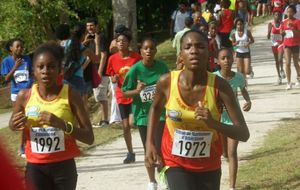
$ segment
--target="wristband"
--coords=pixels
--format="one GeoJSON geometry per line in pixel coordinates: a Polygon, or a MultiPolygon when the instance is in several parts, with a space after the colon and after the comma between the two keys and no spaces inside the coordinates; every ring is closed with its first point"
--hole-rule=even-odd
{"type": "Polygon", "coordinates": [[[71,135],[73,131],[74,127],[72,123],[70,122],[66,122],[65,120],[65,129],[66,129],[64,133],[68,135],[71,135]]]}

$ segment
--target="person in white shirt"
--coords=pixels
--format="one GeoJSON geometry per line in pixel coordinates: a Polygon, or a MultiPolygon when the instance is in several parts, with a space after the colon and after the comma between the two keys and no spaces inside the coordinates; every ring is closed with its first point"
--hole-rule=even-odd
{"type": "Polygon", "coordinates": [[[173,38],[176,34],[176,33],[184,29],[185,25],[185,18],[189,17],[190,16],[188,12],[187,11],[187,4],[185,3],[180,3],[178,9],[174,11],[171,17],[170,32],[170,34],[173,38]]]}

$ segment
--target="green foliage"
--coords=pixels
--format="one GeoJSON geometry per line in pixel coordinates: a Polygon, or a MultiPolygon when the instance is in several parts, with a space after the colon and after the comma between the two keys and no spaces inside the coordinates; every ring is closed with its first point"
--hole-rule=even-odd
{"type": "Polygon", "coordinates": [[[57,25],[62,22],[66,22],[73,23],[83,21],[87,17],[99,17],[101,26],[105,26],[109,21],[112,14],[111,9],[110,0],[94,1],[96,0],[22,0],[0,0],[0,23],[1,27],[0,34],[0,41],[5,41],[14,37],[21,37],[25,42],[25,46],[29,51],[33,49],[43,42],[54,38],[54,30],[57,25]]]}
{"type": "Polygon", "coordinates": [[[157,30],[164,29],[168,28],[169,23],[171,16],[171,15],[176,8],[180,0],[171,0],[151,1],[137,0],[137,16],[139,32],[149,32],[157,30]]]}

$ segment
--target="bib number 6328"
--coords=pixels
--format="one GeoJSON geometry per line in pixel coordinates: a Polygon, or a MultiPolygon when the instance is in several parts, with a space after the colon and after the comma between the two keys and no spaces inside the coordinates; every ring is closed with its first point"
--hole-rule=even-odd
{"type": "Polygon", "coordinates": [[[210,152],[212,136],[212,132],[208,132],[190,131],[186,130],[176,129],[174,133],[174,136],[172,150],[172,154],[175,155],[183,157],[192,158],[203,158],[208,157],[210,156],[210,152]]]}

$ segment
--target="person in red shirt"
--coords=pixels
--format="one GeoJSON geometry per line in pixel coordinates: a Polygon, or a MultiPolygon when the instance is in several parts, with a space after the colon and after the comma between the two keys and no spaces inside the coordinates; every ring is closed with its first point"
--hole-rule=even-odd
{"type": "Polygon", "coordinates": [[[299,86],[300,84],[300,77],[299,58],[299,54],[300,34],[300,20],[295,18],[294,16],[296,13],[296,7],[293,5],[289,5],[287,10],[287,14],[288,18],[284,20],[282,25],[281,28],[281,32],[284,36],[284,38],[283,43],[285,47],[284,52],[286,62],[286,66],[287,84],[286,90],[290,90],[292,88],[291,77],[291,59],[293,56],[293,60],[297,75],[297,80],[295,84],[295,86],[299,86]]]}
{"type": "Polygon", "coordinates": [[[221,4],[222,8],[223,8],[220,14],[219,23],[219,28],[218,33],[221,39],[221,41],[220,46],[223,47],[231,48],[232,46],[232,44],[230,40],[229,41],[229,36],[234,24],[234,13],[229,9],[230,3],[229,1],[222,1],[221,4]]]}
{"type": "Polygon", "coordinates": [[[283,12],[284,8],[284,0],[272,0],[272,5],[273,9],[272,10],[273,12],[277,11],[281,13],[283,12]]]}
{"type": "Polygon", "coordinates": [[[120,112],[122,120],[124,137],[128,152],[126,157],[122,163],[126,164],[135,162],[135,154],[132,147],[131,128],[132,119],[131,108],[132,98],[127,98],[123,97],[121,88],[124,81],[126,75],[131,66],[141,59],[141,56],[137,53],[129,50],[129,45],[132,38],[129,29],[117,34],[116,39],[117,46],[119,51],[109,57],[106,74],[110,76],[113,83],[118,83],[115,91],[116,95],[117,102],[120,112]]]}
{"type": "Polygon", "coordinates": [[[282,83],[282,79],[286,77],[283,68],[283,38],[281,33],[280,30],[282,24],[281,17],[282,19],[282,15],[281,12],[277,11],[275,11],[274,14],[274,21],[269,23],[268,27],[268,31],[267,38],[270,39],[271,39],[272,47],[272,51],[274,56],[276,67],[278,78],[277,85],[283,84],[282,83]]]}

